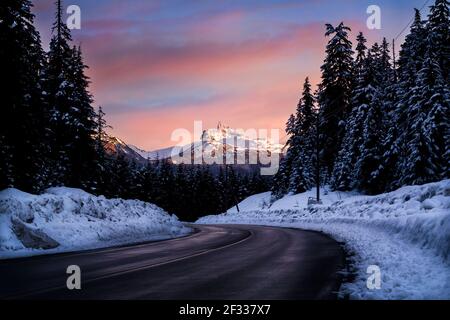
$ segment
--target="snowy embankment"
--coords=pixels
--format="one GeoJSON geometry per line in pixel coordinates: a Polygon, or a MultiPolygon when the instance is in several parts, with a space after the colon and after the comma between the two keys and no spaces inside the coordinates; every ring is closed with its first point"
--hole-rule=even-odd
{"type": "Polygon", "coordinates": [[[188,234],[191,230],[183,225],[176,216],[171,216],[155,205],[135,200],[108,199],[91,195],[81,190],[65,188],[51,188],[41,195],[32,195],[13,189],[8,189],[0,192],[0,259],[52,253],[73,251],[108,247],[154,240],[167,239],[188,234]]]}
{"type": "Polygon", "coordinates": [[[240,204],[241,213],[234,208],[221,215],[205,217],[196,222],[201,224],[218,223],[239,223],[292,227],[325,232],[345,244],[347,251],[354,254],[350,257],[350,266],[356,276],[354,280],[342,286],[340,295],[348,295],[353,299],[450,299],[450,180],[419,186],[405,187],[393,192],[376,196],[366,196],[350,193],[325,192],[323,205],[307,206],[308,197],[314,197],[313,191],[297,195],[288,196],[270,205],[270,192],[248,198],[240,204]],[[380,290],[370,290],[367,286],[368,275],[366,270],[371,264],[380,267],[382,283],[380,290]]]}

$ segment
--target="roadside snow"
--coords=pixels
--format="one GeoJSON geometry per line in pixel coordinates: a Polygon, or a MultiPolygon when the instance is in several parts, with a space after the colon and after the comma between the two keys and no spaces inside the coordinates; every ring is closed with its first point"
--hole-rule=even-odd
{"type": "Polygon", "coordinates": [[[73,251],[108,247],[154,240],[167,239],[188,234],[191,230],[183,225],[176,216],[171,216],[155,205],[135,200],[108,199],[91,195],[81,190],[66,188],[51,188],[41,195],[31,195],[15,189],[8,189],[0,192],[0,259],[52,253],[73,251]]]}
{"type": "Polygon", "coordinates": [[[308,197],[315,197],[314,191],[288,196],[270,205],[270,192],[248,198],[240,205],[241,213],[234,208],[221,215],[201,218],[197,223],[203,224],[222,223],[240,223],[289,227],[293,227],[324,232],[345,244],[347,250],[354,254],[350,259],[350,265],[357,277],[350,283],[345,283],[341,289],[341,296],[347,295],[353,299],[450,299],[450,179],[441,182],[418,186],[405,187],[393,192],[376,196],[366,196],[355,193],[340,193],[323,191],[324,205],[307,207],[308,197]],[[368,290],[367,285],[368,276],[367,269],[371,264],[381,267],[382,285],[380,290],[368,290]]]}

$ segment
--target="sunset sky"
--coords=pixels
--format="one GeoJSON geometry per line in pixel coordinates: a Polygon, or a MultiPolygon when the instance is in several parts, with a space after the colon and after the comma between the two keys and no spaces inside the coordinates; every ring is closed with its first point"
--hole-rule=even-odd
{"type": "MultiPolygon", "coordinates": [[[[320,80],[320,71],[327,39],[324,35],[325,23],[338,24],[341,20],[352,27],[352,41],[361,30],[372,41],[381,41],[383,36],[392,40],[412,18],[414,7],[422,7],[424,0],[242,0],[127,0],[66,0],[64,6],[75,4],[82,9],[82,29],[72,31],[76,45],[81,43],[92,83],[91,87],[96,106],[102,105],[107,114],[107,120],[113,127],[112,134],[143,149],[150,150],[173,145],[170,139],[173,130],[179,128],[193,129],[194,120],[203,120],[205,127],[215,127],[219,120],[235,128],[283,129],[289,114],[293,113],[299,98],[304,77],[309,76],[315,86],[320,80]],[[372,4],[380,5],[382,12],[382,30],[368,31],[366,8],[372,4]]],[[[47,48],[54,14],[54,0],[34,0],[34,11],[45,49],[47,48]]]]}

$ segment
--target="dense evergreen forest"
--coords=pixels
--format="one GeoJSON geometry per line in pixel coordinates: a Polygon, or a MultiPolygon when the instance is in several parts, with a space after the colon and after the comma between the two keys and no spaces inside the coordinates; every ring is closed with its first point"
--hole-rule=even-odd
{"type": "Polygon", "coordinates": [[[317,182],[316,168],[320,168],[321,181],[336,190],[358,190],[371,194],[385,192],[402,186],[436,181],[450,177],[449,6],[448,0],[436,0],[427,19],[423,20],[418,9],[408,37],[402,46],[398,61],[392,61],[387,39],[368,48],[364,34],[358,34],[355,50],[349,38],[350,29],[342,23],[335,27],[326,25],[326,34],[330,39],[326,49],[326,59],[321,69],[323,78],[316,93],[307,78],[296,113],[290,117],[287,126],[289,148],[273,181],[254,174],[239,174],[230,166],[222,168],[219,174],[213,174],[207,166],[175,166],[166,161],[150,162],[144,166],[107,154],[103,139],[107,125],[102,109],[94,109],[81,48],[73,45],[71,34],[63,20],[61,1],[57,1],[53,34],[48,52],[43,51],[39,33],[35,28],[31,0],[2,1],[0,8],[0,61],[3,79],[1,89],[2,101],[0,122],[0,189],[11,187],[38,194],[52,185],[81,188],[93,194],[152,202],[188,221],[202,215],[222,212],[250,195],[272,189],[275,200],[289,193],[298,193],[310,189],[317,182]]]}
{"type": "Polygon", "coordinates": [[[302,95],[296,113],[290,117],[287,126],[289,150],[275,178],[272,188],[274,200],[288,193],[300,193],[313,187],[318,179],[324,184],[330,185],[334,190],[345,191],[357,189],[368,194],[377,194],[393,190],[402,186],[421,184],[442,180],[450,177],[450,91],[449,82],[450,38],[449,1],[437,0],[431,7],[427,20],[422,19],[420,11],[416,9],[410,32],[402,46],[398,61],[391,58],[390,45],[386,39],[368,48],[366,39],[362,33],[358,33],[355,51],[349,37],[350,28],[341,23],[336,28],[328,24],[326,34],[330,39],[326,48],[326,58],[321,68],[322,80],[316,93],[312,93],[310,81],[306,79],[302,95]],[[316,168],[320,168],[320,174],[316,175],[316,168]]]}

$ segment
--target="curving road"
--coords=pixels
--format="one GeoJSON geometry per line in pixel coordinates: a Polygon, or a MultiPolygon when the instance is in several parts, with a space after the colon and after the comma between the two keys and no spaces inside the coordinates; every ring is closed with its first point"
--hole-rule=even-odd
{"type": "Polygon", "coordinates": [[[341,280],[339,272],[344,266],[344,253],[338,243],[326,236],[319,233],[299,230],[270,227],[228,225],[224,226],[207,226],[195,225],[198,232],[188,237],[164,241],[110,249],[4,261],[0,261],[0,299],[94,299],[209,300],[262,300],[335,299],[341,280]],[[82,271],[82,289],[78,291],[69,291],[66,287],[66,268],[70,265],[79,265],[82,271]]]}

